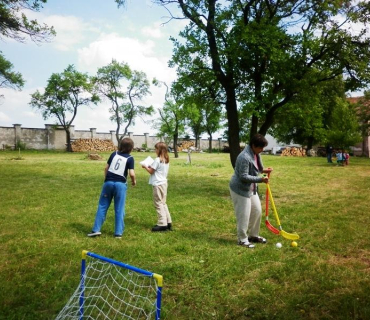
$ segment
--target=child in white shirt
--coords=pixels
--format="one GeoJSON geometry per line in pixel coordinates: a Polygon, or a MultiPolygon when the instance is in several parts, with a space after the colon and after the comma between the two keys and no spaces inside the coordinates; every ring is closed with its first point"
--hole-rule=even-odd
{"type": "Polygon", "coordinates": [[[158,142],[155,146],[156,153],[157,157],[151,165],[141,165],[150,175],[149,182],[153,187],[153,199],[155,208],[157,212],[158,218],[157,224],[152,228],[152,232],[163,231],[167,231],[172,229],[172,221],[171,216],[166,203],[167,193],[167,177],[169,169],[169,158],[166,144],[162,142],[158,142]]]}

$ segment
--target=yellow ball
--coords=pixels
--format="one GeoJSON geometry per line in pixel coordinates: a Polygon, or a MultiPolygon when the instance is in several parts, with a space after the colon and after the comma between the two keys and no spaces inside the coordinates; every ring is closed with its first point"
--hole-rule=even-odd
{"type": "Polygon", "coordinates": [[[298,245],[296,241],[292,241],[291,246],[293,247],[297,247],[298,245]]]}

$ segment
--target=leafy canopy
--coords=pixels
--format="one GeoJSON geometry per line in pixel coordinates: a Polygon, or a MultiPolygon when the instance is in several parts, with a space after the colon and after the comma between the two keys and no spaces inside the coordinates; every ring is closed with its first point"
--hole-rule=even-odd
{"type": "Polygon", "coordinates": [[[258,133],[265,134],[274,124],[277,111],[286,109],[289,102],[304,92],[336,77],[343,75],[346,90],[355,90],[366,86],[370,79],[370,51],[367,30],[370,14],[370,5],[368,1],[333,0],[320,1],[314,0],[280,0],[219,1],[215,0],[156,0],[155,2],[168,7],[177,5],[183,15],[177,18],[187,18],[189,23],[180,34],[181,40],[174,40],[174,51],[173,62],[180,72],[188,66],[201,60],[204,67],[197,71],[201,73],[213,72],[214,77],[224,91],[231,160],[233,165],[239,152],[240,123],[249,123],[248,129],[251,135],[258,133]],[[357,22],[356,31],[348,26],[357,22]],[[240,120],[240,114],[248,118],[240,120]]]}
{"type": "Polygon", "coordinates": [[[97,74],[93,79],[95,91],[99,96],[109,101],[111,104],[109,111],[111,115],[110,119],[115,122],[117,126],[116,131],[116,135],[117,141],[120,141],[128,132],[129,127],[135,124],[135,118],[145,115],[151,115],[154,111],[153,107],[144,105],[140,103],[146,96],[150,94],[150,84],[144,72],[136,71],[132,71],[127,63],[120,63],[113,59],[111,63],[106,66],[99,68],[97,74]],[[124,132],[120,136],[120,129],[123,124],[124,126],[124,132]]]}

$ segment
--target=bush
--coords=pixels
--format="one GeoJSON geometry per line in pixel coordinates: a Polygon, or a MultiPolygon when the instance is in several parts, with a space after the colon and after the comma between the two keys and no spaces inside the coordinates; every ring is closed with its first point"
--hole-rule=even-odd
{"type": "Polygon", "coordinates": [[[17,141],[16,146],[16,150],[25,150],[26,148],[26,144],[20,141],[17,141]]]}

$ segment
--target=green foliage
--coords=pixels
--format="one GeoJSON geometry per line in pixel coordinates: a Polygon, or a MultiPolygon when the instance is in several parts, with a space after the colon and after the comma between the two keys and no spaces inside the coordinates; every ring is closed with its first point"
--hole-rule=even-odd
{"type": "Polygon", "coordinates": [[[73,65],[69,65],[62,73],[58,74],[56,73],[52,74],[45,89],[44,93],[42,93],[38,90],[30,96],[32,97],[30,104],[33,108],[39,109],[42,113],[44,120],[54,116],[57,119],[59,124],[66,128],[67,128],[71,125],[77,114],[77,110],[79,106],[98,102],[97,96],[91,95],[86,98],[85,94],[92,91],[92,85],[87,74],[80,73],[75,69],[73,65]],[[71,117],[68,119],[67,115],[71,114],[71,117]]]}
{"type": "Polygon", "coordinates": [[[287,105],[298,95],[311,89],[315,91],[317,86],[338,76],[344,75],[346,91],[360,89],[368,84],[370,77],[370,68],[368,62],[370,58],[369,37],[367,32],[370,8],[367,1],[312,1],[215,1],[185,1],[156,0],[159,4],[166,5],[178,4],[189,23],[180,34],[181,40],[173,39],[174,52],[171,64],[177,66],[179,75],[187,72],[185,67],[193,65],[191,72],[198,78],[211,73],[224,94],[232,164],[239,152],[239,126],[246,123],[249,127],[241,129],[251,135],[258,133],[266,134],[274,123],[274,118],[279,110],[287,115],[287,105]],[[357,22],[357,33],[346,26],[357,22]],[[246,117],[239,120],[239,116],[246,117]]]}
{"type": "Polygon", "coordinates": [[[71,145],[69,129],[73,122],[77,114],[78,108],[83,105],[96,104],[99,100],[98,96],[92,93],[93,89],[93,86],[91,81],[87,74],[78,72],[73,65],[69,65],[62,73],[58,74],[56,73],[52,74],[43,93],[38,90],[35,93],[31,94],[31,100],[30,105],[34,108],[39,110],[45,120],[52,117],[56,119],[59,124],[63,127],[67,135],[67,150],[71,152],[71,145]]]}
{"type": "Polygon", "coordinates": [[[124,0],[115,0],[115,1],[117,4],[118,8],[125,5],[126,3],[126,1],[124,0]]]}
{"type": "Polygon", "coordinates": [[[332,115],[330,126],[330,130],[328,133],[327,139],[334,145],[343,149],[348,148],[352,146],[361,141],[361,137],[358,119],[353,105],[342,101],[334,111],[332,115]]]}
{"type": "Polygon", "coordinates": [[[146,77],[145,73],[137,71],[132,71],[127,63],[120,63],[113,59],[109,65],[99,68],[97,74],[93,79],[95,90],[98,95],[103,98],[108,100],[112,105],[109,111],[111,115],[110,119],[117,124],[116,133],[117,142],[128,133],[129,127],[135,124],[135,118],[144,115],[151,115],[154,111],[153,107],[141,105],[139,103],[142,99],[150,93],[150,84],[146,77]],[[119,134],[121,125],[125,125],[124,130],[121,136],[119,134]]]}
{"type": "Polygon", "coordinates": [[[13,64],[9,61],[5,59],[5,58],[0,51],[0,87],[4,88],[6,87],[20,90],[24,85],[24,80],[21,74],[14,71],[13,70],[13,64]]]}
{"type": "MultiPolygon", "coordinates": [[[[23,43],[29,37],[32,41],[37,42],[50,41],[56,34],[54,29],[45,25],[41,25],[35,20],[30,20],[25,13],[25,11],[38,11],[42,8],[42,4],[47,2],[44,0],[36,0],[32,1],[26,0],[14,0],[10,1],[1,1],[0,6],[0,39],[9,38],[23,43]]],[[[24,85],[24,80],[21,74],[12,70],[13,66],[11,62],[6,59],[0,51],[0,88],[6,87],[20,90],[24,85]]]]}
{"type": "Polygon", "coordinates": [[[179,97],[179,94],[175,87],[177,84],[173,84],[171,90],[166,83],[158,80],[154,78],[153,84],[159,87],[163,85],[166,89],[165,98],[165,102],[163,108],[158,110],[160,117],[154,124],[154,126],[158,131],[157,135],[163,139],[168,145],[172,140],[173,144],[173,148],[176,158],[178,157],[177,146],[177,141],[179,136],[185,133],[185,122],[187,115],[187,110],[185,106],[179,97]]]}
{"type": "MultiPolygon", "coordinates": [[[[138,166],[135,170],[138,184],[133,188],[129,186],[126,205],[125,232],[122,239],[114,239],[114,209],[110,208],[100,238],[89,239],[85,235],[91,231],[103,179],[104,162],[82,159],[82,153],[26,151],[24,161],[8,161],[14,152],[5,151],[0,154],[0,174],[2,178],[1,219],[2,226],[0,280],[2,287],[0,291],[0,319],[51,319],[60,311],[78,285],[80,272],[81,250],[87,250],[160,274],[164,276],[162,319],[326,319],[368,319],[370,314],[370,280],[368,276],[368,260],[370,241],[368,234],[369,216],[363,212],[368,203],[369,176],[370,172],[369,159],[351,158],[349,167],[330,166],[323,158],[292,158],[263,155],[264,165],[275,168],[271,176],[271,188],[284,230],[299,233],[298,248],[290,248],[290,242],[269,232],[262,223],[260,234],[268,239],[268,243],[251,250],[236,245],[236,225],[228,185],[233,171],[227,154],[192,154],[192,166],[183,164],[188,160],[186,154],[170,159],[168,203],[173,219],[174,231],[160,234],[149,232],[158,219],[153,205],[151,187],[147,184],[148,174],[138,166]],[[274,245],[280,241],[284,246],[279,250],[274,245]]],[[[147,154],[133,152],[136,163],[144,159],[147,154]]],[[[263,204],[265,188],[262,184],[260,190],[263,204]]],[[[269,221],[276,225],[272,214],[269,221]]],[[[105,161],[110,154],[104,152],[105,161]]]]}
{"type": "Polygon", "coordinates": [[[206,132],[212,141],[212,134],[216,132],[221,128],[222,104],[220,101],[222,94],[218,85],[213,78],[211,73],[204,75],[198,73],[196,69],[200,66],[189,65],[187,71],[182,71],[177,81],[174,83],[173,87],[177,95],[181,100],[184,105],[184,109],[186,116],[187,124],[191,129],[197,142],[203,132],[206,132]]]}
{"type": "Polygon", "coordinates": [[[56,35],[54,28],[46,25],[41,25],[35,20],[30,20],[23,11],[27,10],[37,12],[42,8],[43,3],[47,3],[47,0],[36,0],[32,1],[26,0],[14,0],[12,1],[1,1],[0,10],[0,22],[1,26],[0,31],[0,37],[5,38],[11,38],[17,40],[15,41],[24,42],[28,36],[35,42],[50,41],[52,37],[56,35]]]}
{"type": "Polygon", "coordinates": [[[23,141],[18,140],[16,144],[16,150],[26,150],[26,143],[22,142],[23,141]]]}
{"type": "Polygon", "coordinates": [[[324,145],[328,143],[336,146],[341,149],[355,144],[360,141],[358,121],[354,107],[349,104],[345,95],[344,82],[342,77],[338,77],[316,87],[302,91],[292,102],[288,103],[285,110],[280,110],[277,114],[275,124],[271,132],[278,140],[287,144],[296,143],[306,146],[311,149],[313,145],[318,144],[324,145]]]}

